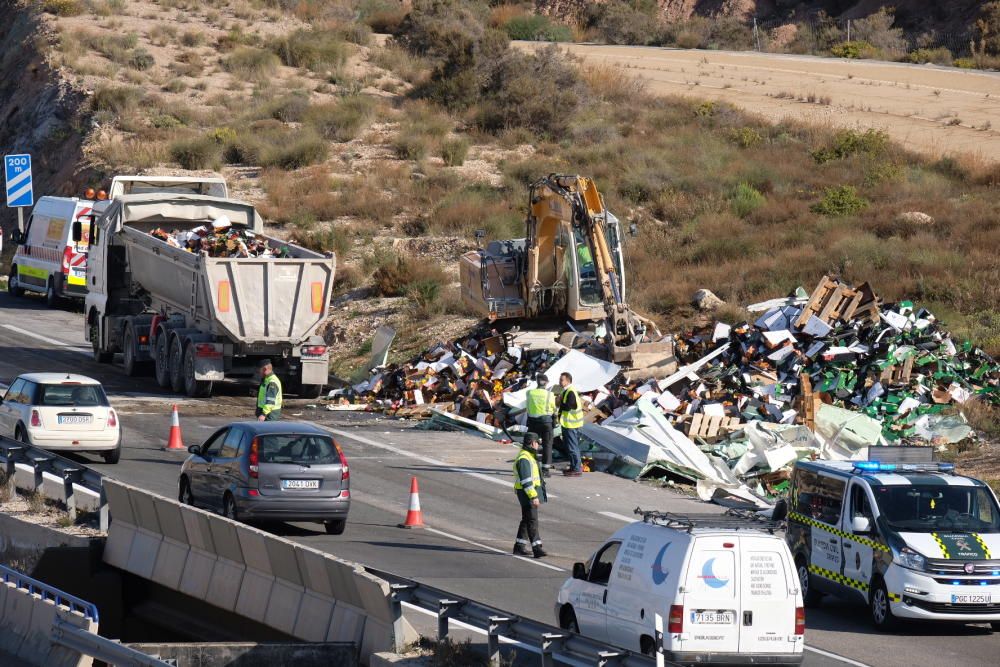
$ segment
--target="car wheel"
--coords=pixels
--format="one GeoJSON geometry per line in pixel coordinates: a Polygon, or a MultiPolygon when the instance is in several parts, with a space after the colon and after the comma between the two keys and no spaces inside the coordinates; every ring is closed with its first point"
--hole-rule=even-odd
{"type": "Polygon", "coordinates": [[[213,381],[205,381],[197,380],[195,376],[196,349],[194,343],[190,343],[186,346],[184,354],[183,375],[185,393],[191,397],[207,397],[211,395],[213,385],[213,381]]]}
{"type": "Polygon", "coordinates": [[[813,608],[819,606],[823,596],[820,592],[815,590],[812,585],[811,577],[806,559],[801,556],[796,561],[796,567],[805,607],[813,608]]]}
{"type": "Polygon", "coordinates": [[[183,350],[182,343],[179,337],[174,336],[170,344],[169,364],[170,386],[173,391],[179,393],[184,389],[183,366],[183,350]]]}
{"type": "Polygon", "coordinates": [[[105,453],[102,453],[102,456],[107,464],[118,464],[120,460],[121,454],[121,443],[115,449],[105,453]]]}
{"type": "Polygon", "coordinates": [[[169,339],[168,335],[164,333],[160,333],[156,339],[154,358],[154,368],[156,381],[159,386],[164,388],[169,387],[171,383],[170,372],[170,360],[169,339]]]}
{"type": "Polygon", "coordinates": [[[232,495],[227,493],[223,500],[223,516],[234,521],[240,521],[235,501],[232,495]]]}
{"type": "Polygon", "coordinates": [[[580,633],[579,626],[574,612],[572,608],[566,607],[560,615],[560,627],[565,630],[578,634],[580,633]]]}
{"type": "Polygon", "coordinates": [[[46,288],[45,299],[46,305],[50,308],[54,308],[58,307],[60,299],[55,290],[53,278],[49,277],[46,288]]]}
{"type": "Polygon", "coordinates": [[[195,501],[189,479],[186,476],[180,477],[178,501],[186,505],[195,506],[195,501]]]}
{"type": "Polygon", "coordinates": [[[92,323],[90,326],[90,338],[92,345],[93,353],[93,357],[96,362],[104,364],[111,363],[113,359],[113,353],[101,351],[99,330],[96,324],[92,323]]]}
{"type": "Polygon", "coordinates": [[[346,519],[341,519],[337,520],[324,522],[324,526],[327,534],[332,535],[339,535],[343,534],[346,528],[346,519]]]}
{"type": "Polygon", "coordinates": [[[18,426],[15,430],[15,440],[22,443],[30,445],[30,441],[26,431],[22,426],[18,426]]]}
{"type": "Polygon", "coordinates": [[[24,289],[19,286],[18,273],[17,265],[13,265],[10,270],[8,284],[8,291],[9,295],[15,298],[23,297],[24,293],[24,289]]]}
{"type": "Polygon", "coordinates": [[[871,589],[869,604],[869,608],[872,622],[876,629],[883,631],[887,631],[893,628],[896,624],[896,620],[892,612],[888,593],[884,583],[881,579],[877,579],[871,589]]]}

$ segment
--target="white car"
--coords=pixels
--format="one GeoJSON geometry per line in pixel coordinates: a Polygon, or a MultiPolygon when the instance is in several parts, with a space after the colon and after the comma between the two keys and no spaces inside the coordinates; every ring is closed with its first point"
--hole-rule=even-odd
{"type": "Polygon", "coordinates": [[[99,453],[111,465],[119,462],[122,444],[122,434],[118,416],[110,404],[101,384],[96,380],[82,375],[58,373],[32,373],[19,376],[13,381],[0,403],[0,432],[34,446],[59,452],[86,452],[99,453]]]}

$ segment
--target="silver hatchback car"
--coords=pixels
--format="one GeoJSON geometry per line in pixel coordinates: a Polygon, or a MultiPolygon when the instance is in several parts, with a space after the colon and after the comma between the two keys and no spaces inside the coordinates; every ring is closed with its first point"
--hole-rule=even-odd
{"type": "Polygon", "coordinates": [[[314,426],[295,422],[252,422],[233,423],[215,432],[204,444],[188,447],[191,454],[182,465],[179,481],[179,498],[181,502],[219,511],[231,519],[245,521],[314,521],[323,523],[328,534],[344,533],[350,502],[348,463],[341,448],[329,434],[314,426]]]}

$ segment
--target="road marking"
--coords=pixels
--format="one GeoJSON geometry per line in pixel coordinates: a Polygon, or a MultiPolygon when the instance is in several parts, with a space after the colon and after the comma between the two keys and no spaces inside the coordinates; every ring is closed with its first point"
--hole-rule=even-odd
{"type": "Polygon", "coordinates": [[[565,572],[568,570],[540,561],[540,560],[512,554],[506,551],[480,543],[449,533],[428,527],[424,527],[427,531],[441,536],[478,547],[486,550],[504,555],[507,555],[522,561],[553,570],[561,572],[565,572]]]}
{"type": "Polygon", "coordinates": [[[3,327],[27,337],[35,339],[48,344],[71,349],[78,351],[91,348],[58,340],[41,335],[21,328],[10,324],[3,324],[3,327]]]}
{"type": "Polygon", "coordinates": [[[845,657],[834,653],[819,649],[807,645],[804,646],[804,650],[810,651],[835,660],[857,667],[871,667],[870,665],[857,661],[845,657]]]}
{"type": "Polygon", "coordinates": [[[602,511],[597,513],[603,516],[621,521],[628,523],[632,523],[636,521],[636,518],[632,517],[632,518],[613,512],[607,511],[602,511]]]}
{"type": "Polygon", "coordinates": [[[450,471],[459,472],[480,480],[500,485],[506,488],[511,487],[511,482],[487,475],[482,474],[461,466],[456,466],[434,458],[421,455],[361,436],[337,429],[330,428],[321,424],[314,424],[333,434],[342,437],[347,438],[403,456],[424,462],[434,466],[443,468],[450,471]]]}

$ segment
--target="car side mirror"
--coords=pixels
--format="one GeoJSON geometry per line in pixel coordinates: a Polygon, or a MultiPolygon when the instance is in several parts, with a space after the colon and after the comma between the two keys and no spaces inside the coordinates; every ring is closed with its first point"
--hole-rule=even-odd
{"type": "Polygon", "coordinates": [[[857,534],[862,534],[870,532],[871,528],[871,522],[867,517],[861,516],[854,516],[852,519],[852,531],[857,534]]]}
{"type": "Polygon", "coordinates": [[[587,579],[587,573],[585,564],[581,562],[577,562],[573,564],[572,576],[574,579],[585,580],[587,579]]]}
{"type": "Polygon", "coordinates": [[[188,447],[188,451],[193,454],[201,456],[201,446],[197,445],[191,445],[188,447]]]}
{"type": "Polygon", "coordinates": [[[82,238],[82,223],[78,220],[72,223],[72,239],[75,243],[79,243],[82,238]]]}
{"type": "Polygon", "coordinates": [[[11,234],[11,242],[17,245],[21,245],[25,243],[25,238],[23,232],[19,230],[14,230],[11,234]]]}
{"type": "Polygon", "coordinates": [[[786,499],[782,498],[777,501],[772,512],[771,520],[776,522],[785,520],[788,514],[788,503],[786,499]]]}

